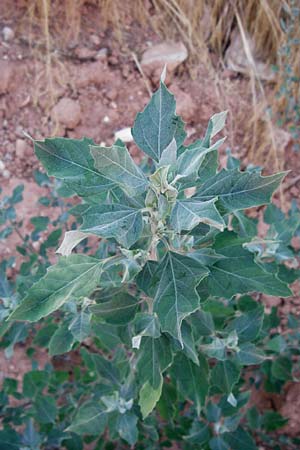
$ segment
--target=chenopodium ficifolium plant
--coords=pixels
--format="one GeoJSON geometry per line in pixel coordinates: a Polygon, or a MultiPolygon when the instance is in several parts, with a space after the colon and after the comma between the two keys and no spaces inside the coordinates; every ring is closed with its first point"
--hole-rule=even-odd
{"type": "Polygon", "coordinates": [[[70,211],[82,221],[79,229],[68,231],[58,251],[62,256],[30,290],[10,316],[10,320],[37,321],[59,309],[64,313],[62,322],[49,341],[49,354],[54,355],[70,351],[74,345],[90,336],[97,337],[94,352],[82,349],[82,357],[87,369],[98,376],[94,393],[80,399],[79,408],[66,431],[80,434],[101,435],[107,427],[112,438],[119,436],[131,445],[137,443],[139,427],[151,419],[150,414],[156,406],[161,413],[162,391],[172,383],[176,388],[179,401],[186,401],[195,417],[187,444],[196,436],[203,448],[234,448],[241,439],[251,448],[255,448],[252,438],[239,424],[243,416],[241,410],[250,395],[238,390],[242,367],[263,362],[266,355],[254,344],[263,324],[263,306],[244,294],[255,292],[284,297],[292,295],[289,286],[278,276],[276,264],[258,259],[253,245],[248,250],[249,238],[246,233],[249,222],[242,210],[268,203],[285,174],[262,176],[258,169],[240,171],[233,161],[229,168],[218,170],[218,149],[225,139],[213,139],[224,128],[226,112],[215,114],[209,121],[204,138],[186,146],[184,124],[175,111],[176,101],[161,79],[159,88],[143,111],[137,115],[132,131],[135,143],[148,157],[147,163],[137,167],[123,142],[119,140],[110,147],[99,146],[89,139],[52,138],[34,142],[35,152],[49,175],[61,179],[71,191],[84,201],[70,211]],[[88,236],[100,237],[99,247],[93,256],[72,252],[88,236]],[[219,398],[218,408],[210,399],[219,398]]]}

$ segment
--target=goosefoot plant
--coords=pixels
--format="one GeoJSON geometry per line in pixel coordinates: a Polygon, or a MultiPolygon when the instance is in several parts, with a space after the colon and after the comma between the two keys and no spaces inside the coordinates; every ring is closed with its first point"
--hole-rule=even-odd
{"type": "MultiPolygon", "coordinates": [[[[218,170],[218,149],[225,139],[213,140],[224,127],[226,112],[216,114],[210,119],[204,138],[186,146],[184,124],[175,111],[175,100],[161,79],[159,88],[143,111],[137,115],[132,131],[135,143],[148,157],[139,168],[120,139],[110,147],[97,146],[89,139],[52,138],[34,142],[35,152],[49,175],[62,179],[68,189],[82,198],[82,202],[69,211],[81,221],[81,228],[66,232],[58,251],[62,256],[30,290],[8,319],[35,322],[59,310],[60,323],[49,343],[50,356],[70,351],[84,340],[89,339],[80,349],[86,371],[86,391],[76,398],[77,410],[69,424],[64,422],[66,433],[98,437],[105,432],[105,440],[117,440],[118,436],[132,446],[136,444],[140,432],[151,436],[152,448],[164,439],[164,431],[159,435],[152,427],[155,413],[172,422],[175,407],[192,425],[181,448],[226,449],[256,448],[252,438],[241,424],[249,394],[241,384],[242,366],[257,365],[265,361],[266,355],[255,343],[262,329],[264,317],[263,306],[245,293],[258,293],[286,297],[292,294],[286,283],[279,276],[275,257],[261,258],[269,242],[253,241],[251,221],[241,210],[268,203],[285,174],[262,176],[257,168],[241,171],[235,159],[230,157],[227,169],[218,170]],[[91,236],[100,237],[100,243],[94,255],[75,253],[75,247],[91,236]]],[[[147,448],[141,442],[137,448],[147,448]]]]}

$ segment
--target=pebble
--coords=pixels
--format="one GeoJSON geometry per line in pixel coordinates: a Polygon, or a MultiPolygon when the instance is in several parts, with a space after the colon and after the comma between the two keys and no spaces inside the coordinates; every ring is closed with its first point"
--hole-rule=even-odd
{"type": "Polygon", "coordinates": [[[51,115],[53,120],[56,120],[62,125],[69,129],[73,129],[80,123],[81,119],[81,109],[80,104],[76,101],[70,98],[62,98],[54,107],[51,115]]]}
{"type": "Polygon", "coordinates": [[[131,132],[131,128],[129,127],[127,127],[117,131],[114,136],[116,140],[119,139],[126,143],[134,141],[133,140],[132,134],[131,132]]]}
{"type": "Polygon", "coordinates": [[[5,26],[2,31],[3,36],[4,40],[4,41],[8,42],[14,39],[15,34],[13,29],[7,26],[5,26]]]}

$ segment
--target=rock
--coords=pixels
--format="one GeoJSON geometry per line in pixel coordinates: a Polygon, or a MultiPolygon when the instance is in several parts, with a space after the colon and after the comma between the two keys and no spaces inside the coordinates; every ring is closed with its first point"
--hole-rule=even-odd
{"type": "Polygon", "coordinates": [[[74,83],[77,88],[82,88],[86,87],[90,85],[101,85],[106,83],[108,78],[108,73],[106,64],[100,60],[89,64],[83,64],[79,66],[75,66],[74,71],[74,83]]]}
{"type": "Polygon", "coordinates": [[[22,139],[17,139],[16,142],[16,148],[15,146],[16,156],[19,158],[24,158],[27,156],[28,156],[29,151],[29,146],[28,146],[26,141],[22,139]]]}
{"type": "Polygon", "coordinates": [[[225,63],[228,69],[239,73],[248,74],[254,71],[257,77],[263,80],[271,81],[275,81],[275,73],[271,69],[271,67],[260,59],[255,48],[255,43],[253,39],[248,35],[247,40],[251,54],[253,58],[253,63],[251,63],[247,57],[241,36],[239,32],[236,31],[232,34],[231,43],[226,52],[225,57],[225,63]]]}
{"type": "Polygon", "coordinates": [[[160,79],[160,76],[165,64],[167,64],[167,73],[170,74],[188,57],[188,53],[187,49],[183,43],[179,42],[166,41],[159,44],[151,47],[145,51],[142,57],[141,64],[142,68],[146,75],[156,82],[160,79]]]}
{"type": "Polygon", "coordinates": [[[108,49],[107,48],[103,48],[99,50],[96,55],[96,59],[99,60],[106,60],[107,58],[108,53],[108,49]]]}
{"type": "Polygon", "coordinates": [[[76,56],[79,60],[84,61],[88,60],[93,59],[96,57],[97,53],[97,51],[89,49],[90,48],[84,47],[78,47],[77,49],[76,47],[75,54],[76,56]]]}
{"type": "Polygon", "coordinates": [[[99,47],[101,45],[101,41],[100,37],[95,34],[92,34],[90,37],[90,41],[95,47],[99,47]]]}
{"type": "Polygon", "coordinates": [[[109,90],[108,90],[106,94],[106,96],[109,100],[113,101],[117,99],[118,93],[117,89],[113,88],[109,90]]]}
{"type": "Polygon", "coordinates": [[[7,26],[5,26],[2,31],[3,36],[4,40],[4,41],[8,42],[12,40],[14,38],[15,34],[13,29],[7,26]]]}
{"type": "Polygon", "coordinates": [[[76,101],[72,99],[68,98],[62,98],[54,107],[51,115],[53,120],[56,121],[56,120],[67,128],[70,129],[74,129],[79,123],[81,119],[81,109],[80,104],[76,101]]]}
{"type": "Polygon", "coordinates": [[[0,162],[0,173],[4,171],[5,169],[5,165],[3,161],[1,159],[0,162]]]}
{"type": "Polygon", "coordinates": [[[197,106],[191,95],[183,91],[178,87],[174,85],[173,87],[173,84],[170,88],[171,92],[175,95],[176,101],[176,113],[182,117],[185,122],[189,122],[194,121],[197,110],[197,106]]]}
{"type": "Polygon", "coordinates": [[[13,63],[4,60],[0,60],[0,94],[3,94],[8,93],[13,84],[15,72],[13,63]]]}
{"type": "Polygon", "coordinates": [[[120,139],[124,142],[126,143],[134,141],[131,133],[131,128],[127,127],[128,128],[124,128],[116,132],[114,136],[115,138],[115,140],[120,139]]]}

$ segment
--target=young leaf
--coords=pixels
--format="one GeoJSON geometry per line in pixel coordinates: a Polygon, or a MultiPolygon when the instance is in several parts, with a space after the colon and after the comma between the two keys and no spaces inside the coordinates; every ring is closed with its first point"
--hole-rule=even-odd
{"type": "Polygon", "coordinates": [[[278,187],[287,172],[279,173],[274,175],[263,177],[257,172],[241,172],[238,170],[223,170],[207,180],[199,189],[193,198],[199,201],[207,201],[217,197],[222,208],[227,212],[231,212],[264,204],[269,203],[273,193],[278,187]]]}
{"type": "Polygon", "coordinates": [[[147,187],[148,182],[145,176],[139,167],[134,162],[125,146],[119,146],[115,144],[111,147],[91,146],[91,153],[94,159],[96,169],[107,178],[120,187],[128,196],[137,196],[144,192],[147,187]]]}
{"type": "Polygon", "coordinates": [[[91,317],[90,313],[83,309],[75,316],[75,317],[68,327],[73,336],[73,338],[79,342],[81,342],[85,339],[90,335],[91,328],[90,323],[91,317]]]}
{"type": "Polygon", "coordinates": [[[205,202],[197,201],[193,199],[181,200],[177,200],[172,210],[170,221],[171,225],[177,232],[181,232],[183,230],[191,230],[200,223],[205,223],[222,231],[223,231],[225,224],[215,205],[217,198],[205,202]]]}
{"type": "Polygon", "coordinates": [[[85,233],[91,233],[104,238],[114,238],[123,246],[127,248],[131,247],[141,236],[143,225],[142,215],[140,210],[123,205],[114,204],[110,205],[91,206],[83,215],[83,224],[80,230],[85,233]]]}
{"type": "MultiPolygon", "coordinates": [[[[158,163],[164,150],[169,145],[174,137],[179,147],[177,135],[182,133],[181,126],[179,119],[175,114],[176,103],[173,95],[168,90],[162,81],[160,87],[154,94],[143,112],[137,114],[132,131],[132,135],[137,145],[148,155],[158,163]]],[[[182,136],[180,136],[180,141],[182,141],[182,136]]]]}
{"type": "Polygon", "coordinates": [[[250,343],[244,343],[239,346],[239,350],[236,355],[238,363],[246,366],[251,365],[262,364],[266,358],[266,357],[263,351],[255,346],[254,344],[250,343]]]}
{"type": "Polygon", "coordinates": [[[230,299],[234,295],[258,291],[270,295],[286,297],[292,295],[290,289],[274,275],[265,271],[262,267],[256,264],[253,255],[242,247],[243,241],[238,238],[234,233],[227,231],[217,236],[214,248],[218,254],[222,254],[225,258],[217,262],[209,268],[210,273],[207,278],[200,283],[198,290],[199,294],[205,297],[209,295],[217,297],[222,297],[230,299]]]}
{"type": "Polygon", "coordinates": [[[217,113],[212,116],[209,121],[205,136],[203,140],[203,144],[205,147],[209,147],[211,143],[211,139],[224,128],[227,115],[228,111],[222,111],[224,112],[217,113]]]}
{"type": "Polygon", "coordinates": [[[53,423],[55,422],[55,418],[57,414],[57,409],[55,399],[52,397],[39,394],[36,398],[33,404],[34,408],[34,414],[37,421],[42,424],[46,424],[53,423]]]}
{"type": "Polygon", "coordinates": [[[103,406],[99,404],[94,401],[88,401],[81,406],[76,414],[74,419],[71,424],[66,430],[72,432],[79,434],[101,435],[106,427],[107,419],[107,412],[103,406]]]}
{"type": "Polygon", "coordinates": [[[60,254],[63,256],[69,256],[72,252],[73,248],[77,246],[80,242],[88,237],[88,234],[81,232],[83,231],[77,230],[71,230],[73,231],[68,231],[65,233],[63,241],[60,246],[57,250],[56,253],[60,254]]]}
{"type": "Polygon", "coordinates": [[[199,308],[200,304],[200,300],[196,290],[197,284],[207,276],[208,272],[206,268],[193,259],[173,252],[167,252],[161,261],[152,279],[152,284],[155,290],[154,299],[154,311],[158,315],[162,330],[169,333],[183,345],[181,333],[181,324],[184,318],[199,308]]]}
{"type": "Polygon", "coordinates": [[[248,342],[254,340],[257,336],[261,329],[263,321],[264,315],[264,310],[262,305],[258,305],[255,309],[241,315],[237,317],[232,321],[230,323],[228,327],[228,331],[232,331],[235,330],[238,336],[239,343],[248,342]]]}
{"type": "Polygon", "coordinates": [[[94,168],[94,161],[91,155],[89,146],[93,144],[93,140],[85,138],[81,140],[61,138],[50,138],[43,141],[35,141],[35,152],[38,158],[42,163],[46,170],[47,174],[64,180],[64,182],[80,196],[87,196],[94,195],[112,188],[117,185],[111,181],[94,168]]]}
{"type": "Polygon", "coordinates": [[[76,299],[89,295],[96,287],[100,280],[101,271],[103,270],[103,261],[87,256],[78,254],[67,257],[61,257],[57,264],[49,268],[45,276],[30,288],[26,296],[18,307],[13,312],[10,317],[11,320],[21,320],[36,321],[48,315],[60,307],[71,298],[76,299]]]}
{"type": "Polygon", "coordinates": [[[127,442],[132,446],[134,446],[138,438],[137,421],[138,420],[137,416],[130,411],[125,412],[127,413],[121,414],[120,413],[117,424],[117,429],[120,436],[123,439],[127,442]]]}
{"type": "Polygon", "coordinates": [[[161,381],[158,387],[154,389],[148,381],[144,384],[140,390],[139,395],[139,404],[143,418],[144,419],[151,413],[154,408],[156,404],[160,398],[162,392],[163,378],[161,375],[161,381]]]}

